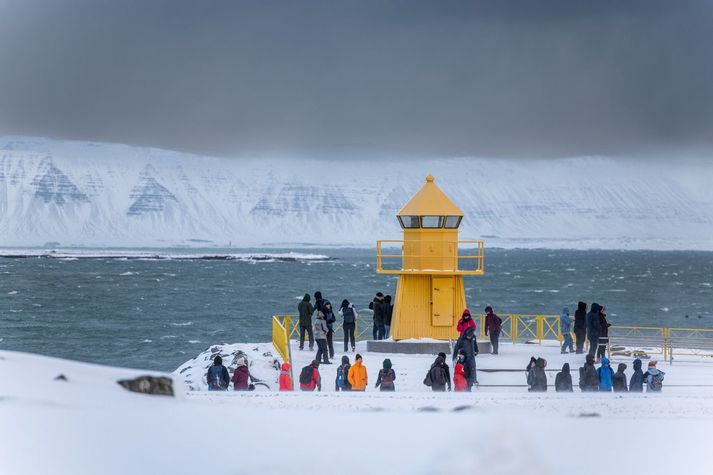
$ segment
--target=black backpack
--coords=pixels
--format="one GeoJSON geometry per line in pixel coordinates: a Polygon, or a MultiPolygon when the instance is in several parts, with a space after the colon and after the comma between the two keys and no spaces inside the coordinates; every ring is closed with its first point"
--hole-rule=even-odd
{"type": "Polygon", "coordinates": [[[354,311],[353,309],[350,305],[349,307],[345,307],[342,312],[344,319],[344,324],[351,324],[355,322],[354,311]]]}
{"type": "Polygon", "coordinates": [[[429,377],[431,381],[432,385],[434,385],[438,387],[447,385],[446,384],[445,370],[440,366],[433,366],[429,372],[429,377]]]}
{"type": "Polygon", "coordinates": [[[304,385],[308,385],[311,383],[313,374],[313,369],[311,365],[309,366],[303,367],[300,373],[299,379],[299,383],[304,385]]]}

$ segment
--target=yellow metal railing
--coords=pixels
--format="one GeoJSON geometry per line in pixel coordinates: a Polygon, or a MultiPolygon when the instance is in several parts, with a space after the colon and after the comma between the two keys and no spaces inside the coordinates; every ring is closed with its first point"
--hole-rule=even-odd
{"type": "MultiPolygon", "coordinates": [[[[612,352],[612,347],[624,346],[628,349],[640,349],[649,354],[660,354],[665,359],[671,358],[674,354],[680,356],[713,356],[713,329],[671,328],[639,326],[610,326],[607,344],[608,353],[612,352]]],[[[563,336],[561,332],[559,315],[516,314],[499,314],[502,320],[500,337],[513,342],[553,340],[562,342],[563,336]]],[[[291,362],[289,339],[299,339],[299,327],[297,315],[275,315],[273,319],[273,345],[284,360],[291,362]]],[[[369,313],[356,319],[355,336],[357,340],[371,339],[373,326],[369,313]]],[[[478,339],[487,339],[485,332],[485,315],[474,316],[477,320],[478,339]]],[[[335,343],[343,338],[341,321],[335,324],[335,343]]]]}
{"type": "Polygon", "coordinates": [[[452,243],[440,241],[415,241],[393,240],[379,240],[376,244],[376,256],[377,272],[384,274],[447,274],[470,275],[484,275],[484,241],[459,241],[452,243]],[[455,249],[450,252],[441,251],[426,254],[420,253],[416,254],[405,252],[405,247],[408,243],[417,246],[434,246],[439,247],[451,245],[455,245],[455,249]],[[412,260],[422,260],[426,262],[438,261],[437,269],[407,268],[406,262],[412,260]],[[385,254],[383,249],[394,249],[400,247],[399,254],[385,254]],[[472,248],[459,249],[460,245],[473,246],[472,248]],[[473,254],[463,254],[458,251],[473,252],[473,254]],[[391,265],[384,267],[384,259],[391,265]],[[464,269],[459,268],[462,262],[464,269]],[[476,263],[471,266],[471,262],[476,263]]]}
{"type": "Polygon", "coordinates": [[[294,383],[292,364],[290,342],[290,334],[288,329],[292,319],[288,316],[273,316],[272,321],[272,342],[275,349],[285,363],[286,362],[290,364],[290,378],[294,383]]]}

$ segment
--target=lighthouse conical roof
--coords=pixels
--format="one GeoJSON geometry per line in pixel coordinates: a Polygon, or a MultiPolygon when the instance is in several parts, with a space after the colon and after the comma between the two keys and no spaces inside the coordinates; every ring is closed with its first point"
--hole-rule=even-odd
{"type": "Polygon", "coordinates": [[[434,182],[434,177],[430,174],[426,179],[426,183],[409,201],[397,214],[397,216],[463,216],[463,213],[446,195],[434,182]]]}

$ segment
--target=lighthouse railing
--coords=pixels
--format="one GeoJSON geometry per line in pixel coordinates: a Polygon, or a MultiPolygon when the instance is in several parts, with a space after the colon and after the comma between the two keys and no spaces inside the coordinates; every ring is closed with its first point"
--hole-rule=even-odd
{"type": "Polygon", "coordinates": [[[435,274],[484,275],[484,241],[465,240],[450,243],[436,240],[379,240],[376,244],[376,258],[377,272],[383,274],[435,274]],[[408,262],[416,262],[422,264],[417,267],[408,267],[408,262]],[[418,252],[408,252],[408,248],[420,249],[418,252]],[[429,262],[436,262],[435,268],[430,268],[429,262]],[[445,252],[446,246],[456,246],[445,252]]]}

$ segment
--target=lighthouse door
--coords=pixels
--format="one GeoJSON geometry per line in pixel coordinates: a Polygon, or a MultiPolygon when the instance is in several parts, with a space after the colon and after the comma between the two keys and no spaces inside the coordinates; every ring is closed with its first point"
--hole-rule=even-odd
{"type": "Polygon", "coordinates": [[[454,326],[454,276],[434,276],[432,279],[432,326],[454,326]]]}

